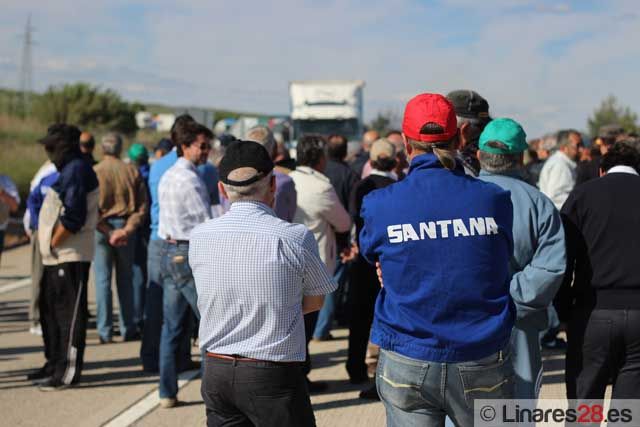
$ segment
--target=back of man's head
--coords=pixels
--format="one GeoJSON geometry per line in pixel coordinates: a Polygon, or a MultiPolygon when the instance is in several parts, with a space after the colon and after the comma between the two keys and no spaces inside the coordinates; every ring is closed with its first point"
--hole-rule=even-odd
{"type": "Polygon", "coordinates": [[[119,157],[122,149],[123,144],[123,140],[121,135],[116,132],[109,132],[102,137],[101,142],[101,146],[104,154],[112,156],[119,157]]]}
{"type": "Polygon", "coordinates": [[[335,134],[328,137],[327,150],[327,154],[329,159],[336,161],[344,161],[347,155],[347,148],[348,142],[347,138],[342,135],[335,134]]]}
{"type": "Polygon", "coordinates": [[[615,166],[628,166],[633,168],[637,171],[640,170],[640,154],[637,149],[624,142],[618,142],[613,145],[603,157],[601,161],[601,168],[605,173],[615,166]]]}
{"type": "Polygon", "coordinates": [[[315,167],[319,165],[325,156],[325,152],[326,142],[322,136],[318,135],[311,135],[307,134],[302,136],[297,145],[296,150],[296,156],[297,164],[302,166],[315,167]]]}
{"type": "Polygon", "coordinates": [[[187,123],[191,122],[195,122],[192,116],[188,114],[183,114],[176,117],[176,118],[170,130],[170,137],[174,145],[178,145],[176,141],[176,132],[179,132],[182,127],[187,123]]]}
{"type": "Polygon", "coordinates": [[[378,131],[374,130],[370,130],[366,132],[365,132],[363,136],[362,144],[364,151],[369,151],[371,146],[374,142],[380,138],[380,135],[378,131]]]}
{"type": "Polygon", "coordinates": [[[277,143],[273,133],[267,126],[261,125],[257,125],[248,130],[245,136],[245,140],[254,141],[264,146],[267,151],[273,160],[277,152],[277,143]]]}

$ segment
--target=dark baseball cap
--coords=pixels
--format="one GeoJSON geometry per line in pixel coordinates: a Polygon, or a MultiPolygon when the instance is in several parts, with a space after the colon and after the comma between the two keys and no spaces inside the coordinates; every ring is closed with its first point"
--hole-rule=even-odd
{"type": "Polygon", "coordinates": [[[454,137],[457,132],[457,121],[453,105],[444,96],[437,94],[424,93],[416,96],[406,104],[402,126],[402,132],[409,138],[415,140],[429,143],[445,141],[454,137]],[[437,134],[431,134],[423,132],[423,128],[429,123],[433,123],[441,126],[444,132],[437,134]]]}
{"type": "Polygon", "coordinates": [[[447,97],[452,103],[455,109],[456,115],[460,117],[473,119],[490,120],[489,111],[489,105],[486,99],[473,90],[456,90],[449,93],[447,97]]]}
{"type": "Polygon", "coordinates": [[[163,151],[169,152],[173,149],[174,145],[172,141],[170,139],[166,138],[162,138],[157,144],[154,149],[154,151],[161,150],[165,150],[163,151]]]}
{"type": "Polygon", "coordinates": [[[267,176],[274,169],[274,164],[267,150],[259,143],[252,141],[247,141],[237,140],[229,145],[226,149],[224,157],[221,160],[219,166],[220,180],[225,184],[237,186],[247,186],[267,176]],[[243,181],[237,181],[229,179],[228,176],[234,171],[240,168],[251,168],[256,171],[255,175],[243,181]]]}
{"type": "Polygon", "coordinates": [[[75,126],[62,123],[50,125],[47,131],[47,135],[44,137],[38,140],[38,142],[48,148],[54,146],[60,141],[80,144],[79,141],[81,133],[79,129],[75,126]]]}

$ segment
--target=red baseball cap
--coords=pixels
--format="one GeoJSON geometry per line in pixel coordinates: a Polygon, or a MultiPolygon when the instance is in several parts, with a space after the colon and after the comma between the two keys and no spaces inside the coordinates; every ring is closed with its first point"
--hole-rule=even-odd
{"type": "Polygon", "coordinates": [[[457,132],[457,120],[454,107],[450,101],[445,97],[439,94],[433,94],[426,93],[415,96],[408,102],[405,109],[402,127],[403,133],[409,138],[417,141],[428,142],[437,142],[449,140],[455,136],[457,132]],[[434,123],[441,126],[445,132],[438,134],[431,134],[421,133],[422,128],[428,123],[434,123]]]}

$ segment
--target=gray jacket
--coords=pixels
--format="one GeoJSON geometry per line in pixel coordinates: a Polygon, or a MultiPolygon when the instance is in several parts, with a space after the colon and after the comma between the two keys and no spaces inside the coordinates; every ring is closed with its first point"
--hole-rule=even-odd
{"type": "Polygon", "coordinates": [[[517,309],[517,317],[516,326],[522,328],[527,327],[542,330],[547,327],[547,308],[552,301],[562,282],[566,266],[566,256],[565,237],[560,215],[551,200],[534,187],[524,182],[519,172],[514,172],[508,175],[495,175],[482,170],[478,178],[495,184],[510,192],[514,210],[513,225],[514,250],[510,265],[512,276],[510,286],[510,292],[517,309]]]}

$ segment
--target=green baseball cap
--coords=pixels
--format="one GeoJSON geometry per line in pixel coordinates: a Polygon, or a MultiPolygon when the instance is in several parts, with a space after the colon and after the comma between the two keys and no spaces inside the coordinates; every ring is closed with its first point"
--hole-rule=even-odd
{"type": "Polygon", "coordinates": [[[497,118],[488,123],[479,138],[479,149],[485,152],[495,154],[518,154],[528,149],[528,145],[526,139],[526,134],[520,124],[513,120],[508,118],[497,118]],[[505,144],[506,148],[503,148],[491,143],[495,141],[505,144]]]}
{"type": "Polygon", "coordinates": [[[132,162],[137,162],[148,158],[148,152],[145,146],[139,143],[135,143],[130,147],[128,151],[128,155],[132,162]]]}

